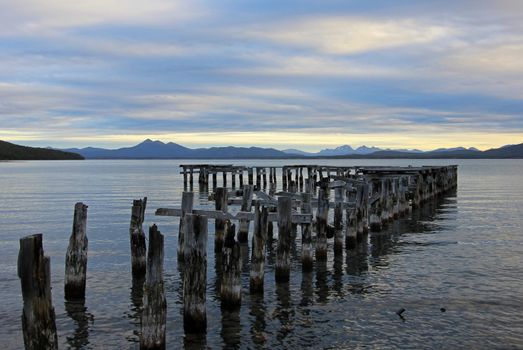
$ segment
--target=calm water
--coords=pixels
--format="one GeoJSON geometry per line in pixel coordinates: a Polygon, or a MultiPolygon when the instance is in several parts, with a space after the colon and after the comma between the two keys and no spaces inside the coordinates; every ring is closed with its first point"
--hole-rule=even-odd
{"type": "MultiPolygon", "coordinates": [[[[208,331],[205,338],[189,339],[184,336],[181,312],[181,286],[176,254],[178,218],[154,217],[155,208],[179,206],[183,184],[177,161],[139,161],[0,162],[0,338],[5,349],[23,348],[20,316],[22,303],[16,265],[20,237],[40,232],[44,234],[44,250],[51,258],[53,297],[61,348],[137,348],[139,324],[138,307],[139,293],[133,288],[131,280],[128,230],[132,199],[148,195],[146,226],[156,222],[165,237],[165,274],[168,308],[167,331],[168,348],[223,348],[310,348],[523,348],[523,161],[517,160],[354,160],[310,161],[314,163],[341,165],[383,165],[460,164],[458,192],[415,211],[408,217],[393,224],[386,232],[369,234],[367,241],[356,250],[339,257],[330,256],[326,264],[316,266],[312,273],[302,274],[299,261],[301,247],[299,237],[294,251],[290,285],[274,285],[274,250],[269,248],[264,297],[251,297],[248,291],[248,260],[244,261],[242,306],[239,312],[221,312],[216,293],[217,284],[213,246],[214,224],[209,224],[208,283],[207,297],[208,331]],[[73,206],[79,200],[89,205],[88,220],[89,254],[86,305],[65,305],[63,297],[64,258],[72,225],[73,206]],[[406,309],[403,321],[394,313],[401,307],[406,309]]],[[[291,164],[297,161],[266,161],[244,160],[235,164],[291,164]]],[[[196,196],[196,207],[208,207],[204,193],[196,196]]]]}

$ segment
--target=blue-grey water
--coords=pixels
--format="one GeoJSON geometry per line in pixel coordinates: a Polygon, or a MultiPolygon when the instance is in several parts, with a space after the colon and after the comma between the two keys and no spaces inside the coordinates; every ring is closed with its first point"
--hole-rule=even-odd
{"type": "MultiPolygon", "coordinates": [[[[176,256],[178,218],[154,217],[154,210],[159,207],[179,207],[183,185],[178,161],[139,160],[105,161],[84,161],[0,162],[0,339],[4,349],[22,349],[21,314],[22,302],[16,264],[20,237],[36,233],[44,233],[44,252],[51,257],[53,299],[61,348],[138,349],[139,313],[139,293],[133,288],[130,270],[129,233],[130,210],[133,198],[149,197],[145,225],[156,223],[165,235],[165,282],[168,306],[167,329],[168,348],[399,348],[403,349],[436,348],[523,348],[523,160],[311,160],[310,163],[341,165],[416,165],[460,164],[458,191],[414,211],[381,233],[370,233],[363,244],[339,258],[330,253],[327,264],[316,266],[312,273],[302,273],[299,261],[301,247],[299,234],[294,252],[290,284],[274,284],[274,249],[268,249],[266,272],[265,295],[253,298],[248,291],[248,260],[244,261],[242,306],[238,312],[222,312],[216,292],[216,280],[213,246],[214,224],[210,221],[209,229],[207,292],[208,331],[205,337],[188,338],[184,336],[181,312],[181,282],[176,256]],[[74,204],[80,200],[88,205],[88,228],[89,250],[86,305],[66,305],[63,298],[64,258],[71,229],[74,204]],[[395,314],[399,308],[405,308],[404,321],[395,314]]],[[[231,163],[250,165],[279,165],[295,163],[295,160],[236,160],[231,163]]],[[[196,196],[196,207],[209,207],[205,192],[196,196]]]]}

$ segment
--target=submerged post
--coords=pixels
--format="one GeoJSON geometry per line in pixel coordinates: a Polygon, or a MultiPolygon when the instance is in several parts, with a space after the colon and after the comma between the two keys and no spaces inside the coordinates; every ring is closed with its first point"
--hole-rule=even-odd
{"type": "Polygon", "coordinates": [[[225,309],[233,309],[241,306],[241,271],[242,265],[240,248],[239,244],[235,239],[235,225],[227,221],[226,226],[226,236],[222,251],[222,279],[220,288],[221,304],[225,309]]]}
{"type": "MultiPolygon", "coordinates": [[[[214,252],[221,252],[223,245],[225,230],[225,225],[226,221],[222,219],[215,219],[215,229],[214,252]]],[[[221,187],[216,189],[215,194],[215,210],[225,212],[227,212],[228,206],[228,199],[227,188],[221,187]]]]}
{"type": "Polygon", "coordinates": [[[130,227],[131,255],[132,271],[132,275],[137,277],[145,275],[146,269],[146,246],[145,237],[142,226],[146,208],[147,196],[142,199],[133,201],[132,213],[130,227]]]}
{"type": "Polygon", "coordinates": [[[207,217],[203,215],[186,214],[184,217],[184,225],[187,229],[185,243],[185,267],[183,275],[183,301],[184,305],[183,309],[184,329],[186,333],[205,333],[207,324],[206,311],[206,285],[207,263],[207,217]]]}
{"type": "Polygon", "coordinates": [[[316,230],[317,234],[316,251],[316,256],[317,260],[327,260],[327,225],[329,205],[329,196],[328,189],[323,186],[318,190],[318,206],[316,216],[316,230]]]}
{"type": "Polygon", "coordinates": [[[254,232],[252,240],[251,270],[250,273],[250,289],[251,293],[256,292],[263,292],[264,286],[264,273],[265,257],[268,226],[268,211],[266,207],[262,207],[261,212],[258,203],[255,209],[254,232]]]}
{"type": "Polygon", "coordinates": [[[334,251],[338,253],[343,251],[343,230],[342,232],[343,225],[343,205],[344,187],[336,187],[335,190],[335,197],[334,220],[334,226],[335,230],[334,243],[334,251]]]}
{"type": "Polygon", "coordinates": [[[193,208],[194,196],[194,192],[182,192],[182,200],[181,209],[182,211],[180,219],[179,228],[178,242],[177,251],[177,256],[179,261],[183,261],[185,252],[185,244],[186,228],[184,225],[184,221],[183,219],[185,215],[192,212],[193,208]]]}
{"type": "Polygon", "coordinates": [[[292,226],[292,201],[291,197],[282,196],[278,198],[278,236],[277,251],[275,269],[275,276],[276,282],[288,282],[290,278],[290,246],[292,226]]]}
{"type": "MultiPolygon", "coordinates": [[[[250,212],[252,207],[253,189],[253,185],[247,185],[243,187],[243,195],[242,200],[241,211],[250,212]]],[[[241,219],[239,222],[238,241],[241,243],[246,243],[248,240],[249,220],[241,219]]]]}
{"type": "MultiPolygon", "coordinates": [[[[306,271],[311,270],[313,266],[313,259],[312,236],[312,226],[310,223],[301,225],[302,233],[302,269],[306,271]]],[[[311,203],[311,197],[310,193],[303,193],[302,195],[301,214],[311,214],[312,210],[311,203]]]]}
{"type": "Polygon", "coordinates": [[[346,224],[345,243],[346,249],[353,249],[356,247],[357,237],[357,209],[353,208],[346,208],[346,224]]]}
{"type": "Polygon", "coordinates": [[[20,239],[20,249],[18,259],[18,275],[21,282],[21,286],[23,302],[22,325],[24,344],[26,349],[36,350],[43,349],[58,349],[58,343],[55,319],[55,313],[52,303],[52,299],[50,283],[50,261],[49,257],[44,256],[42,244],[42,234],[31,235],[20,239]]]}
{"type": "Polygon", "coordinates": [[[65,260],[65,266],[64,293],[65,299],[85,299],[86,282],[87,256],[88,241],[86,233],[87,210],[88,206],[78,202],[75,206],[72,232],[70,238],[65,260]]]}
{"type": "Polygon", "coordinates": [[[166,310],[167,308],[164,288],[163,273],[164,243],[164,237],[158,230],[156,225],[149,227],[149,247],[147,259],[146,278],[144,289],[143,304],[143,309],[141,317],[141,326],[140,349],[165,349],[166,310]]]}

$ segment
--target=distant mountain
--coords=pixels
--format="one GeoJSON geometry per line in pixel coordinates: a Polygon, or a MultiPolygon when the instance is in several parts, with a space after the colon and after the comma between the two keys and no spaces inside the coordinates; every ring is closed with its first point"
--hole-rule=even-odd
{"type": "Polygon", "coordinates": [[[116,149],[106,149],[89,147],[80,149],[74,148],[66,150],[77,153],[89,159],[230,159],[253,158],[348,158],[362,159],[364,158],[373,159],[385,158],[428,159],[440,158],[444,159],[461,158],[523,158],[523,144],[506,146],[482,152],[474,148],[457,147],[453,148],[441,148],[426,152],[415,149],[404,149],[396,150],[362,146],[355,149],[348,145],[341,146],[333,149],[325,149],[316,153],[302,151],[295,149],[277,150],[273,148],[249,147],[216,147],[191,149],[172,142],[165,143],[148,139],[135,146],[116,149]]]}
{"type": "Polygon", "coordinates": [[[315,153],[307,152],[296,149],[286,149],[281,151],[289,155],[293,155],[308,156],[313,156],[317,154],[315,153]]]}
{"type": "Polygon", "coordinates": [[[487,158],[523,158],[523,144],[516,145],[512,145],[506,146],[496,149],[490,149],[483,152],[481,154],[487,158]]]}
{"type": "MultiPolygon", "coordinates": [[[[368,147],[364,145],[359,147],[355,149],[349,145],[344,145],[332,149],[328,148],[322,150],[318,152],[305,152],[300,150],[294,149],[287,149],[282,151],[286,153],[292,155],[297,155],[311,157],[324,157],[333,156],[356,155],[362,155],[371,154],[375,152],[383,151],[383,149],[376,147],[368,147]]],[[[422,151],[414,149],[412,150],[407,149],[397,150],[399,151],[406,152],[410,152],[417,153],[422,151]]]]}
{"type": "Polygon", "coordinates": [[[153,141],[148,139],[135,146],[116,149],[106,149],[89,147],[80,149],[76,148],[68,149],[66,151],[76,152],[89,159],[192,159],[216,158],[221,159],[244,158],[287,158],[290,156],[283,152],[272,148],[247,147],[218,147],[191,149],[172,142],[166,143],[159,141],[153,141]]]}
{"type": "Polygon", "coordinates": [[[80,160],[85,158],[79,154],[44,148],[37,148],[18,145],[4,141],[0,141],[0,160],[80,160]]]}

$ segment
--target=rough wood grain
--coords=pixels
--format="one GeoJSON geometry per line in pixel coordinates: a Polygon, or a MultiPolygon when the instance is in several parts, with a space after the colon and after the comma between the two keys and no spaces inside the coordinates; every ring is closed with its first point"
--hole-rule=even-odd
{"type": "Polygon", "coordinates": [[[207,264],[207,217],[193,214],[186,214],[184,217],[184,226],[186,227],[185,252],[184,261],[185,267],[183,275],[183,311],[184,329],[186,333],[202,333],[206,332],[207,323],[206,310],[206,286],[207,264]]]}
{"type": "Polygon", "coordinates": [[[240,247],[239,243],[235,239],[235,225],[227,221],[226,226],[226,234],[222,252],[222,278],[220,288],[221,306],[226,309],[234,309],[240,307],[241,303],[241,277],[242,265],[240,247]]]}
{"type": "Polygon", "coordinates": [[[87,206],[80,202],[75,204],[74,213],[73,225],[65,260],[64,296],[66,300],[77,299],[85,299],[87,263],[88,255],[88,241],[86,233],[87,217],[87,206]]]}
{"type": "Polygon", "coordinates": [[[42,244],[42,234],[31,235],[20,239],[20,247],[18,259],[18,273],[21,283],[22,297],[23,301],[22,324],[22,328],[25,348],[30,350],[49,349],[58,349],[58,343],[55,319],[55,313],[52,303],[50,275],[50,258],[44,256],[42,244]]]}
{"type": "Polygon", "coordinates": [[[149,228],[149,247],[147,259],[146,277],[143,296],[143,308],[141,318],[140,349],[165,349],[166,312],[167,308],[164,286],[163,273],[164,245],[164,237],[158,230],[155,224],[149,228]]]}
{"type": "Polygon", "coordinates": [[[145,235],[143,231],[143,224],[147,201],[147,196],[142,199],[133,201],[132,214],[131,216],[130,229],[131,257],[132,275],[136,277],[145,275],[146,269],[146,248],[145,235]]]}
{"type": "Polygon", "coordinates": [[[290,277],[290,247],[292,224],[291,214],[292,210],[292,199],[289,197],[278,197],[278,239],[275,269],[275,276],[276,282],[288,282],[290,277]]]}
{"type": "Polygon", "coordinates": [[[266,244],[268,233],[268,210],[266,207],[262,207],[256,206],[255,210],[254,231],[252,241],[251,266],[250,275],[250,292],[263,292],[264,288],[264,272],[265,260],[266,244]]]}
{"type": "Polygon", "coordinates": [[[185,244],[186,228],[185,228],[183,219],[186,214],[192,213],[194,200],[194,192],[182,192],[182,199],[180,215],[179,229],[178,240],[177,253],[177,257],[179,261],[183,261],[185,252],[184,253],[185,244]]]}

